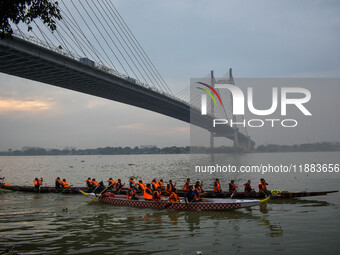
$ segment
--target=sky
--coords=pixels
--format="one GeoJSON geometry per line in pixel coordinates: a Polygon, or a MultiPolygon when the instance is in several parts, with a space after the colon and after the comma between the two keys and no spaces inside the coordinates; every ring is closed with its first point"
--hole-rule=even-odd
{"type": "MultiPolygon", "coordinates": [[[[229,68],[233,68],[234,78],[298,78],[329,78],[340,77],[340,2],[331,0],[321,1],[271,1],[226,1],[222,0],[198,1],[117,0],[113,2],[132,31],[170,87],[174,94],[190,86],[190,77],[207,77],[212,69],[217,77],[224,76],[229,68]]],[[[190,144],[190,128],[188,124],[159,114],[127,105],[0,73],[0,150],[19,149],[25,146],[32,146],[60,149],[71,146],[78,148],[94,148],[108,146],[126,146],[155,145],[160,147],[171,146],[185,146],[190,144]]],[[[294,136],[290,140],[288,135],[278,135],[279,130],[269,134],[264,130],[248,130],[253,140],[259,145],[268,143],[289,144],[311,142],[340,140],[336,127],[339,123],[338,87],[334,83],[329,91],[314,86],[310,88],[313,92],[311,106],[315,112],[324,114],[323,120],[313,116],[314,129],[310,129],[311,136],[294,136]],[[331,119],[325,118],[330,108],[333,115],[331,119]]]]}

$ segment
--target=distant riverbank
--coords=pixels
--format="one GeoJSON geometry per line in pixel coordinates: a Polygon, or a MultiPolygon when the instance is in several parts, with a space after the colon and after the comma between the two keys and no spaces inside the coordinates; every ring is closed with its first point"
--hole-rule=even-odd
{"type": "MultiPolygon", "coordinates": [[[[67,147],[63,149],[48,149],[37,147],[24,147],[20,150],[11,150],[0,152],[0,156],[27,156],[60,155],[132,155],[155,154],[184,154],[195,153],[199,154],[216,153],[234,153],[243,152],[242,150],[228,146],[223,146],[212,149],[205,147],[189,147],[191,146],[179,147],[175,146],[169,147],[159,148],[155,146],[141,147],[137,146],[133,148],[129,147],[102,147],[94,149],[78,149],[71,147],[67,147]]],[[[253,152],[259,152],[257,153],[266,152],[302,152],[325,151],[340,151],[340,142],[322,142],[318,143],[310,143],[295,145],[281,145],[271,144],[258,146],[253,152]]]]}

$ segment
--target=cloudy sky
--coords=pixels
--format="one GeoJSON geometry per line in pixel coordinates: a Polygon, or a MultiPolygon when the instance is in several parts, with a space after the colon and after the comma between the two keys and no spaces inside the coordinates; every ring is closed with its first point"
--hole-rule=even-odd
{"type": "MultiPolygon", "coordinates": [[[[327,78],[340,76],[340,5],[338,1],[309,1],[227,1],[223,0],[203,1],[181,1],[137,0],[121,1],[112,1],[175,94],[189,86],[191,77],[206,77],[212,69],[218,77],[225,75],[228,68],[232,67],[234,77],[250,78],[282,77],[327,78]]],[[[14,77],[0,73],[0,150],[19,149],[24,146],[36,146],[61,149],[67,146],[74,146],[78,148],[94,148],[102,146],[131,146],[153,144],[161,147],[175,145],[180,146],[189,145],[189,126],[185,123],[155,113],[118,103],[36,82],[14,77]]],[[[313,106],[317,112],[327,113],[327,109],[333,109],[334,115],[331,124],[318,125],[318,130],[325,126],[327,132],[316,132],[314,136],[296,136],[292,139],[275,133],[269,136],[260,130],[248,131],[258,145],[269,142],[287,144],[325,140],[340,140],[336,127],[339,122],[340,116],[334,108],[338,110],[337,96],[339,91],[333,83],[328,104],[324,106],[321,98],[319,107],[313,106]]],[[[324,90],[313,87],[312,99],[324,90]]],[[[322,98],[327,100],[326,93],[322,98]]]]}

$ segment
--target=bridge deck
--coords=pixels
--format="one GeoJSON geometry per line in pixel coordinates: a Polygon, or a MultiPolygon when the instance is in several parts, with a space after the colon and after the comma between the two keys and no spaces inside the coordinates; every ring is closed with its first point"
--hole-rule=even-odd
{"type": "MultiPolygon", "coordinates": [[[[142,108],[184,121],[190,123],[190,107],[187,103],[177,100],[166,95],[137,84],[132,80],[125,79],[86,64],[37,45],[15,37],[11,40],[0,40],[0,72],[68,89],[96,96],[142,108]]],[[[218,135],[222,135],[234,141],[233,129],[227,126],[212,130],[211,124],[213,116],[205,116],[206,121],[201,121],[195,122],[196,117],[202,118],[200,111],[191,109],[192,124],[214,132],[218,135]]],[[[248,137],[239,132],[239,142],[244,142],[248,141],[248,137]]],[[[254,141],[251,145],[254,146],[254,141]]]]}

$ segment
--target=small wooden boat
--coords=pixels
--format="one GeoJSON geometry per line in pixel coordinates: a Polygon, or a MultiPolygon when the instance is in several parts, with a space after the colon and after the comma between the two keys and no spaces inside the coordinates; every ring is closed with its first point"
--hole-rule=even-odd
{"type": "MultiPolygon", "coordinates": [[[[213,198],[209,199],[205,199],[201,202],[196,202],[186,203],[182,197],[179,202],[173,203],[167,199],[161,200],[160,201],[146,200],[139,196],[138,200],[126,199],[126,195],[115,195],[112,193],[108,192],[98,196],[98,200],[103,203],[111,204],[112,205],[117,206],[136,207],[141,208],[164,209],[168,209],[184,211],[220,211],[234,209],[256,206],[263,202],[266,202],[270,197],[264,200],[247,200],[225,199],[219,199],[213,198]]],[[[92,197],[97,195],[93,193],[89,193],[81,192],[83,194],[92,197]]]]}
{"type": "MultiPolygon", "coordinates": [[[[79,194],[78,190],[81,190],[87,193],[93,192],[93,190],[86,187],[71,187],[65,190],[61,189],[59,190],[53,187],[42,186],[39,190],[32,186],[19,186],[4,184],[0,184],[0,188],[10,190],[17,191],[41,193],[52,193],[79,194]]],[[[276,199],[285,199],[301,197],[317,196],[326,195],[330,193],[338,192],[338,190],[334,190],[332,191],[328,191],[308,192],[310,191],[294,192],[282,191],[277,195],[276,199]]],[[[252,198],[259,199],[267,197],[265,194],[257,192],[252,192],[248,193],[242,192],[238,192],[233,194],[232,199],[243,199],[252,198]]],[[[203,196],[205,198],[231,198],[231,194],[227,192],[216,193],[208,189],[203,196]]],[[[177,194],[181,197],[184,197],[185,191],[181,190],[177,190],[177,194]]],[[[127,194],[127,188],[123,188],[118,194],[127,194]]],[[[163,194],[164,196],[168,196],[164,191],[163,194]]],[[[136,192],[140,194],[143,192],[136,192]]]]}

